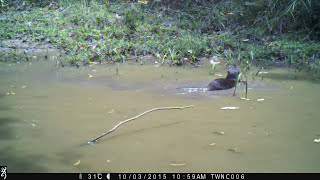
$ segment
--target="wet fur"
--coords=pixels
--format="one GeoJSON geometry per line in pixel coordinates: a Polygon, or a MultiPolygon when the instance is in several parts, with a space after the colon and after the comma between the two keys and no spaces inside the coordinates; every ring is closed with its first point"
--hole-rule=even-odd
{"type": "Polygon", "coordinates": [[[209,91],[218,90],[224,90],[229,89],[234,87],[235,83],[235,81],[240,72],[239,68],[237,66],[233,66],[228,69],[228,74],[226,78],[219,78],[214,80],[210,83],[209,83],[208,87],[207,87],[209,91]]]}

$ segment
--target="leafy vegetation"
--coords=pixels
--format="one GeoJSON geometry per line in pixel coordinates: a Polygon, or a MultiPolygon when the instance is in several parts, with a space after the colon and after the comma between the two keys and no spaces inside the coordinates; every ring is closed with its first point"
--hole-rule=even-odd
{"type": "Polygon", "coordinates": [[[134,1],[104,0],[62,1],[0,0],[0,41],[11,39],[19,39],[29,42],[36,42],[49,43],[60,49],[64,50],[68,58],[60,61],[60,65],[86,65],[93,61],[111,63],[132,60],[138,61],[146,55],[155,57],[163,64],[173,65],[192,64],[198,63],[201,57],[209,57],[216,56],[222,58],[226,63],[241,65],[243,70],[253,65],[260,67],[266,67],[273,64],[284,64],[298,69],[312,72],[315,76],[320,76],[320,65],[319,61],[320,53],[320,2],[315,0],[281,0],[257,1],[189,0],[164,0],[134,1]]]}

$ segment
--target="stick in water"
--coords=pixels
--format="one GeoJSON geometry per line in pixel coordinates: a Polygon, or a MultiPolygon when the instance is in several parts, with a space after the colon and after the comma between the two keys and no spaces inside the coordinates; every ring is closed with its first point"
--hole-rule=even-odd
{"type": "Polygon", "coordinates": [[[182,109],[186,108],[193,107],[193,105],[188,105],[190,106],[176,107],[161,107],[152,109],[144,112],[132,118],[122,121],[115,126],[113,128],[99,136],[94,139],[90,141],[88,141],[88,144],[91,144],[101,138],[112,132],[122,124],[123,124],[130,121],[135,119],[150,112],[158,110],[171,109],[182,109]]]}

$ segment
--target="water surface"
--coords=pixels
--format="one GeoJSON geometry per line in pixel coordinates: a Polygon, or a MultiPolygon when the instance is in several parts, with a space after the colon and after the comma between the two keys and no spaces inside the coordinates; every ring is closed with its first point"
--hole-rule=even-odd
{"type": "MultiPolygon", "coordinates": [[[[0,64],[0,164],[8,166],[8,172],[320,172],[320,144],[312,141],[320,136],[320,95],[320,82],[309,79],[302,73],[297,73],[292,70],[272,68],[254,79],[249,78],[249,101],[239,99],[245,95],[242,86],[238,87],[237,96],[232,98],[233,90],[210,92],[196,92],[190,93],[180,90],[184,87],[204,87],[213,79],[220,76],[208,76],[208,67],[192,68],[156,67],[152,65],[102,65],[77,68],[58,68],[51,62],[34,62],[15,64],[0,64]],[[165,110],[155,111],[122,125],[112,133],[104,137],[92,146],[85,143],[90,140],[109,130],[121,121],[135,116],[152,108],[170,106],[184,106],[194,104],[194,108],[179,110],[165,110]],[[220,110],[226,106],[241,107],[237,110],[220,110]],[[176,168],[171,164],[183,164],[176,168]],[[74,164],[80,160],[80,164],[74,164]]],[[[216,72],[226,76],[225,70],[221,65],[216,72]]]]}

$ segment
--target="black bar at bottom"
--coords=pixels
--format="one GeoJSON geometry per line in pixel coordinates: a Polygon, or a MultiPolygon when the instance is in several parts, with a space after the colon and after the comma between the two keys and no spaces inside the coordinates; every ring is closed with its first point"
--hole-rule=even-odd
{"type": "MultiPolygon", "coordinates": [[[[18,179],[39,180],[48,179],[52,179],[65,180],[63,179],[72,180],[126,180],[139,180],[143,179],[152,180],[156,179],[165,180],[183,180],[194,179],[229,180],[252,180],[264,178],[271,179],[283,179],[287,178],[294,179],[292,178],[307,179],[320,179],[320,173],[7,173],[5,180],[18,179]]],[[[4,176],[0,176],[0,180],[4,179],[4,176]]]]}

